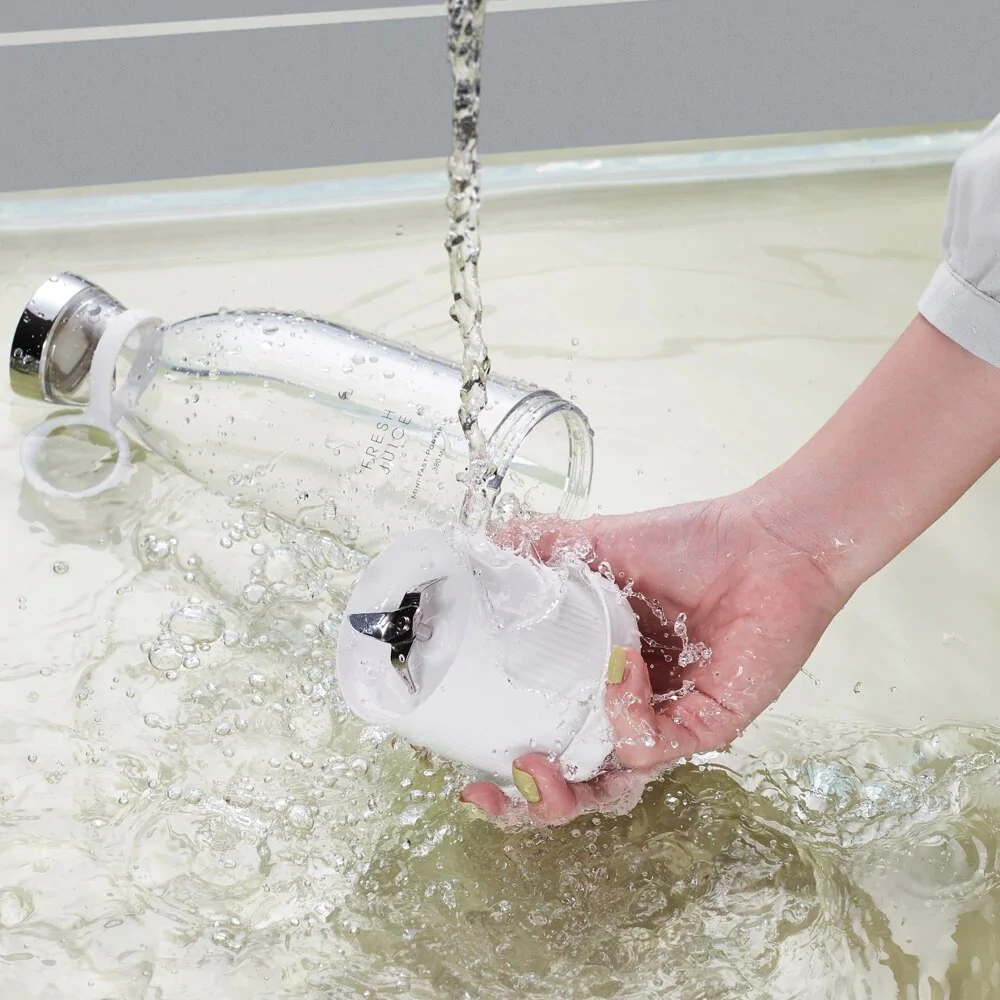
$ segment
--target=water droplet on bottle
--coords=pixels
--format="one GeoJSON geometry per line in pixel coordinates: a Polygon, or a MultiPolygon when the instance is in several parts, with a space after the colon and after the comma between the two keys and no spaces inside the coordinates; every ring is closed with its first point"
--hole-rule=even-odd
{"type": "Polygon", "coordinates": [[[56,575],[63,575],[69,571],[69,564],[60,560],[53,563],[52,570],[56,575]]]}

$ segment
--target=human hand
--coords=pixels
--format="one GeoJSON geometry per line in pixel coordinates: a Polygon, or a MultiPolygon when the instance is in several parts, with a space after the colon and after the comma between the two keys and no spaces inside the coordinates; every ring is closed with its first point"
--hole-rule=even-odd
{"type": "Polygon", "coordinates": [[[726,746],[781,693],[808,658],[825,629],[849,597],[810,555],[787,541],[750,492],[710,501],[626,516],[601,517],[578,523],[545,522],[531,526],[522,543],[546,561],[565,547],[589,546],[591,567],[609,570],[631,599],[643,638],[643,650],[614,650],[609,665],[606,704],[616,743],[609,770],[589,782],[567,783],[558,761],[538,752],[517,759],[513,776],[528,805],[513,802],[494,783],[478,782],[465,788],[461,797],[493,818],[516,818],[523,813],[533,822],[556,825],[590,810],[628,811],[637,802],[646,783],[677,759],[726,746]]]}

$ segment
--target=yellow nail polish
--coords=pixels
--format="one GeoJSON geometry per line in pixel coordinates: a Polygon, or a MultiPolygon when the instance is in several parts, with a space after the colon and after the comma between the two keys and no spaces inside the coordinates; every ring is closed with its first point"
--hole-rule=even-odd
{"type": "Polygon", "coordinates": [[[541,797],[537,784],[531,775],[515,766],[512,769],[512,775],[514,783],[518,790],[527,801],[532,804],[540,802],[541,797]]]}
{"type": "Polygon", "coordinates": [[[627,659],[625,650],[621,647],[616,646],[612,650],[609,660],[607,674],[607,679],[610,684],[619,684],[623,680],[627,659]]]}

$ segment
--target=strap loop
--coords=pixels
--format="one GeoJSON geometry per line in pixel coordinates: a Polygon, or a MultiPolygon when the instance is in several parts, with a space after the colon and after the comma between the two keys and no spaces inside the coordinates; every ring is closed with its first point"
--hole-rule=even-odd
{"type": "Polygon", "coordinates": [[[53,417],[28,432],[22,444],[21,461],[26,480],[38,491],[57,499],[86,499],[126,484],[132,473],[131,450],[128,440],[117,424],[129,409],[133,408],[147,387],[158,364],[163,335],[163,321],[152,313],[138,310],[128,310],[111,319],[97,343],[90,368],[90,399],[86,408],[78,413],[53,417]],[[108,476],[96,484],[79,491],[65,490],[48,481],[39,469],[39,455],[46,440],[56,431],[76,426],[93,428],[107,435],[114,443],[116,454],[115,464],[108,476]],[[115,370],[120,353],[128,340],[137,331],[140,337],[135,359],[121,389],[114,390],[115,370]]]}

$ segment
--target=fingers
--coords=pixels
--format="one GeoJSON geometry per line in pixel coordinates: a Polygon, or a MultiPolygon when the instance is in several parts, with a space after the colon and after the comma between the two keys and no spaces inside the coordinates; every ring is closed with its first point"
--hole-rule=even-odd
{"type": "Polygon", "coordinates": [[[615,737],[615,754],[621,765],[635,770],[647,771],[699,752],[718,749],[732,742],[745,724],[744,719],[705,692],[696,688],[663,697],[655,704],[648,670],[638,651],[618,648],[612,652],[605,698],[607,711],[615,737]]]}
{"type": "Polygon", "coordinates": [[[720,749],[732,743],[741,733],[746,724],[745,719],[702,691],[693,688],[662,709],[658,717],[661,739],[668,748],[664,761],[668,762],[697,753],[720,749]]]}
{"type": "Polygon", "coordinates": [[[605,700],[606,711],[614,733],[615,755],[623,766],[635,769],[647,769],[663,762],[666,752],[652,704],[652,691],[649,673],[639,651],[620,648],[613,649],[609,663],[605,700]]]}
{"type": "Polygon", "coordinates": [[[499,819],[508,813],[512,803],[498,786],[490,782],[481,781],[469,785],[461,792],[460,797],[462,802],[476,807],[488,816],[499,819]]]}
{"type": "Polygon", "coordinates": [[[559,763],[542,754],[527,754],[515,760],[511,775],[523,801],[513,801],[493,782],[472,783],[462,792],[461,799],[494,819],[516,818],[519,813],[537,825],[565,824],[586,811],[620,807],[627,801],[634,804],[642,787],[659,768],[696,753],[722,748],[736,739],[747,721],[706,692],[693,688],[665,699],[654,695],[648,670],[639,651],[617,647],[609,660],[605,704],[614,737],[615,757],[625,770],[612,771],[590,782],[570,783],[563,776],[559,763]]]}
{"type": "Polygon", "coordinates": [[[498,786],[489,782],[478,782],[465,787],[460,797],[463,802],[473,805],[486,815],[497,820],[517,819],[519,815],[533,825],[559,825],[570,822],[584,812],[610,807],[634,790],[635,778],[626,771],[613,772],[587,783],[568,783],[562,773],[559,764],[542,754],[527,754],[515,760],[511,776],[522,797],[516,801],[507,797],[498,786]]]}

